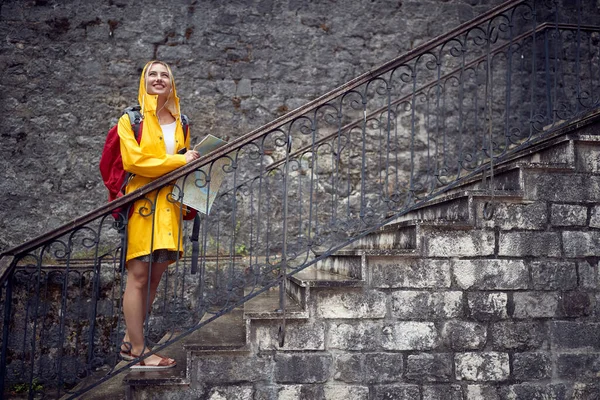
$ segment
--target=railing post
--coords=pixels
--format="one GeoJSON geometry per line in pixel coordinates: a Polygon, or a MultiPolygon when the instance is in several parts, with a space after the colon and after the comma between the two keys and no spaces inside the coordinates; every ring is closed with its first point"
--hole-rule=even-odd
{"type": "Polygon", "coordinates": [[[287,200],[288,194],[289,156],[292,150],[292,137],[288,132],[286,147],[286,154],[283,181],[283,210],[282,217],[283,221],[282,226],[283,233],[282,254],[282,259],[280,264],[279,279],[279,311],[282,313],[281,324],[278,331],[278,342],[280,347],[284,347],[285,339],[286,315],[286,306],[285,295],[287,271],[287,242],[288,202],[287,200]]]}
{"type": "MultiPolygon", "coordinates": [[[[7,371],[6,364],[9,329],[11,311],[12,293],[12,283],[14,274],[13,270],[8,276],[4,284],[5,291],[4,304],[4,314],[2,336],[2,350],[0,354],[0,397],[3,397],[5,390],[5,379],[7,371]]],[[[2,298],[1,292],[3,287],[0,287],[0,298],[2,298]]]]}

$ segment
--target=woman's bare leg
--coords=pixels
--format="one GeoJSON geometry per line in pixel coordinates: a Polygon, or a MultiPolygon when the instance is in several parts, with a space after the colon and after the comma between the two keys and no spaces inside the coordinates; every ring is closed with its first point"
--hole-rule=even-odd
{"type": "MultiPolygon", "coordinates": [[[[127,282],[123,299],[123,309],[127,328],[124,342],[130,343],[132,353],[136,355],[140,355],[149,351],[145,346],[143,330],[143,325],[149,310],[156,295],[157,288],[161,278],[169,263],[153,263],[151,274],[149,263],[134,259],[128,262],[128,269],[127,282]]],[[[160,357],[151,356],[144,361],[149,365],[157,364],[160,360],[160,357]]]]}

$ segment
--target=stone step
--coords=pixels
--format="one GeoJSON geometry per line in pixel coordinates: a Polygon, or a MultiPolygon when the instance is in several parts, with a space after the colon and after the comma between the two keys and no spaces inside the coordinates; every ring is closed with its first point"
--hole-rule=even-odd
{"type": "MultiPolygon", "coordinates": [[[[246,302],[243,307],[245,320],[260,319],[279,319],[283,316],[280,307],[280,292],[279,287],[274,287],[264,292],[252,299],[246,302]]],[[[308,318],[308,313],[295,298],[286,293],[285,298],[285,316],[289,319],[303,319],[308,318]]]]}
{"type": "MultiPolygon", "coordinates": [[[[134,391],[136,386],[166,385],[170,386],[189,385],[188,360],[189,352],[227,353],[233,351],[245,351],[246,339],[242,308],[237,308],[218,317],[187,336],[161,350],[159,353],[177,360],[177,367],[162,371],[149,371],[145,372],[131,371],[124,376],[123,380],[124,384],[131,386],[134,391]]],[[[177,332],[171,336],[166,336],[160,341],[163,343],[173,337],[180,336],[183,332],[177,332]]],[[[202,321],[205,322],[214,316],[206,313],[202,321]]]]}

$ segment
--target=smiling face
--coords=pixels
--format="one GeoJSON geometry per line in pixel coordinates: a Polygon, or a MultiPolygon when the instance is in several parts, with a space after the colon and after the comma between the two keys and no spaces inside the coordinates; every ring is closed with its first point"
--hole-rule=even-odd
{"type": "Polygon", "coordinates": [[[172,89],[171,77],[168,68],[164,65],[160,63],[153,63],[148,69],[146,76],[146,90],[148,94],[166,98],[170,93],[172,89]]]}

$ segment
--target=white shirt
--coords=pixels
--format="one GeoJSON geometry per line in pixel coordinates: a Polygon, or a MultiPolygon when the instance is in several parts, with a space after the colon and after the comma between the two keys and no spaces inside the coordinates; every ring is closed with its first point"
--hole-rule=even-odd
{"type": "Polygon", "coordinates": [[[176,148],[175,136],[176,126],[176,121],[172,122],[172,123],[164,125],[160,125],[162,130],[163,134],[164,141],[167,154],[175,154],[176,148]]]}

